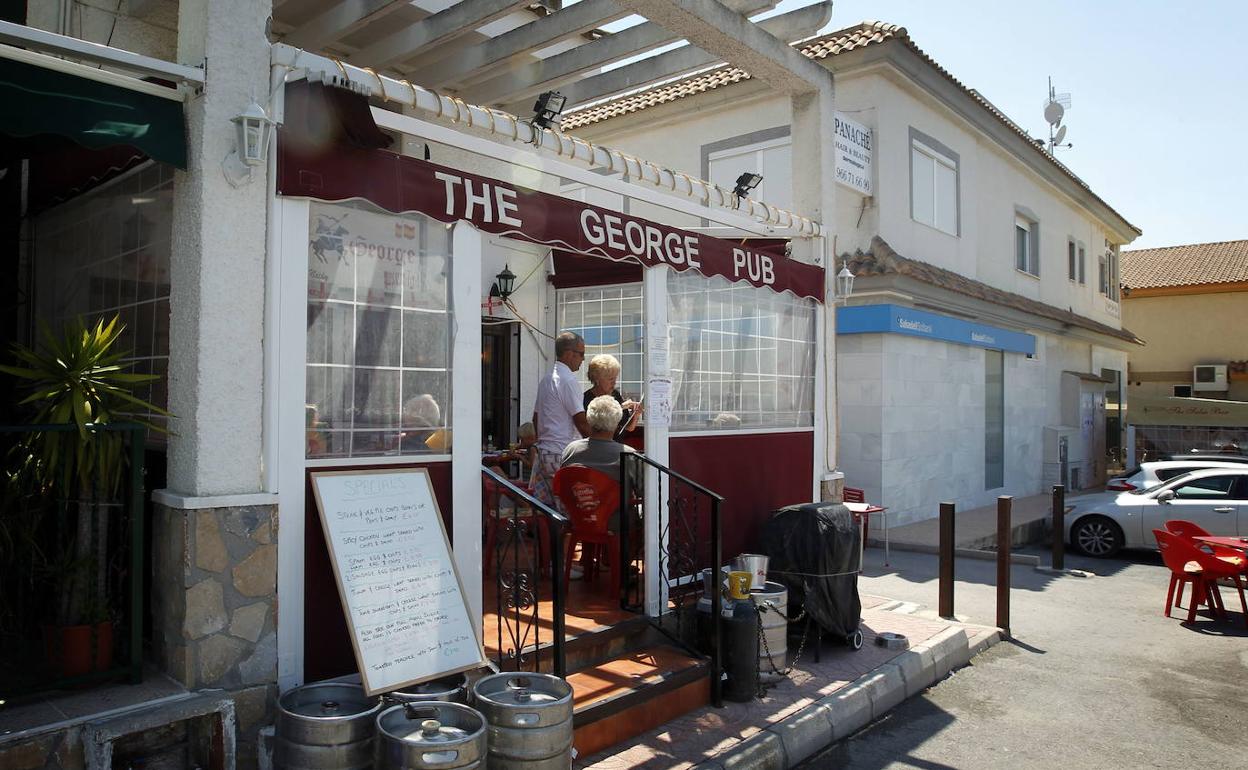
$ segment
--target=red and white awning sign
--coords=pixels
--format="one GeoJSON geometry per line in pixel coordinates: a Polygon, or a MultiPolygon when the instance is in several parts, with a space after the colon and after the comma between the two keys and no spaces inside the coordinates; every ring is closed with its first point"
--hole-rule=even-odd
{"type": "Polygon", "coordinates": [[[678,271],[693,269],[708,277],[714,275],[822,301],[824,284],[823,269],[720,239],[578,201],[381,150],[369,150],[341,145],[317,152],[304,152],[296,142],[279,140],[277,193],[329,201],[361,198],[394,213],[415,211],[447,223],[464,219],[485,232],[615,260],[636,260],[648,267],[664,264],[678,271]]]}

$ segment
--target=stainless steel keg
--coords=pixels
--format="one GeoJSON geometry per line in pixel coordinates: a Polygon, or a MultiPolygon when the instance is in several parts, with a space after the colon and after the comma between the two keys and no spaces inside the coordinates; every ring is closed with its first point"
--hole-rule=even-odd
{"type": "Polygon", "coordinates": [[[522,673],[502,673],[481,678],[473,688],[474,704],[488,721],[489,767],[493,770],[568,770],[571,764],[573,733],[573,694],[571,686],[564,680],[553,675],[522,673]]]}
{"type": "Polygon", "coordinates": [[[387,708],[377,718],[378,745],[377,754],[377,770],[468,770],[485,767],[487,752],[486,722],[482,714],[467,706],[456,703],[429,701],[404,703],[387,708]]]}
{"type": "Polygon", "coordinates": [[[360,685],[340,683],[317,683],[294,688],[279,697],[274,764],[280,770],[369,770],[373,765],[376,718],[382,707],[378,698],[366,696],[360,685]]]}
{"type": "Polygon", "coordinates": [[[383,696],[390,704],[409,702],[424,702],[429,701],[450,702],[464,704],[468,703],[469,686],[466,674],[461,673],[443,677],[416,685],[407,686],[403,690],[391,692],[383,696]]]}

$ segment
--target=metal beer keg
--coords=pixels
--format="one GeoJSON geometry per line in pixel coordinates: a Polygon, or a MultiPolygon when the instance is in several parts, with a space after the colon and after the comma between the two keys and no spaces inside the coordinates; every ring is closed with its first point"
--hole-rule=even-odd
{"type": "Polygon", "coordinates": [[[774,681],[780,678],[779,671],[783,671],[787,663],[787,610],[788,590],[784,585],[776,582],[769,581],[761,588],[750,590],[750,596],[758,609],[764,644],[760,644],[758,653],[760,678],[766,681],[774,681]]]}
{"type": "Polygon", "coordinates": [[[383,697],[389,704],[435,701],[468,704],[469,681],[465,674],[461,673],[439,678],[416,685],[407,686],[403,690],[387,693],[383,697]]]}
{"type": "Polygon", "coordinates": [[[377,698],[367,696],[359,685],[340,683],[318,683],[295,688],[279,697],[276,736],[274,751],[274,766],[280,770],[368,770],[372,768],[377,715],[382,707],[377,698]]]}
{"type": "Polygon", "coordinates": [[[573,694],[571,686],[561,678],[552,675],[528,673],[502,673],[481,678],[473,688],[474,703],[488,721],[489,767],[493,770],[566,770],[570,767],[573,736],[573,694]]]}
{"type": "Polygon", "coordinates": [[[473,708],[457,703],[429,701],[405,703],[388,708],[377,717],[378,746],[377,755],[377,770],[470,770],[484,767],[487,750],[486,722],[483,716],[473,708]]]}

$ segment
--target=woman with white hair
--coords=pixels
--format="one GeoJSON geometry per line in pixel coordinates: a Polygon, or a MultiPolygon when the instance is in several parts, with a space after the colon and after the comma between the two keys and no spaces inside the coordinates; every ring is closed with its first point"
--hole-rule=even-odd
{"type": "Polygon", "coordinates": [[[587,373],[591,386],[584,394],[583,401],[586,410],[595,398],[602,396],[611,396],[622,408],[622,416],[615,431],[615,436],[634,430],[642,412],[642,403],[624,399],[616,387],[616,383],[621,372],[621,364],[614,356],[607,354],[598,354],[589,362],[587,373]]]}

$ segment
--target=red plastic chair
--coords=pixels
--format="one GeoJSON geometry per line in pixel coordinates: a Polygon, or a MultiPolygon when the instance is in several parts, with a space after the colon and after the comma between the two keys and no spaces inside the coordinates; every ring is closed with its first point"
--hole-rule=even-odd
{"type": "Polygon", "coordinates": [[[1199,548],[1209,550],[1216,556],[1229,564],[1237,566],[1240,572],[1244,572],[1248,567],[1248,561],[1242,551],[1224,546],[1196,542],[1193,538],[1208,536],[1210,533],[1195,523],[1183,520],[1169,520],[1163,525],[1167,531],[1180,536],[1190,541],[1199,548]]]}
{"type": "Polygon", "coordinates": [[[1172,572],[1166,600],[1165,617],[1171,617],[1176,585],[1179,586],[1181,597],[1182,586],[1190,582],[1193,588],[1189,605],[1188,622],[1194,622],[1198,605],[1205,604],[1213,613],[1224,615],[1225,611],[1217,586],[1217,579],[1230,578],[1234,581],[1240,597],[1246,625],[1248,625],[1248,604],[1245,600],[1243,584],[1239,578],[1238,570],[1212,554],[1201,550],[1192,542],[1179,535],[1163,530],[1153,530],[1164,562],[1172,572]]]}
{"type": "Polygon", "coordinates": [[[609,475],[584,466],[570,465],[558,470],[553,479],[553,492],[561,502],[570,519],[571,524],[565,562],[565,583],[569,580],[575,546],[580,542],[583,551],[582,562],[586,580],[596,576],[599,565],[597,561],[589,559],[589,546],[605,546],[610,549],[610,587],[617,591],[620,585],[619,535],[608,531],[610,517],[619,509],[620,495],[619,483],[609,475]]]}
{"type": "MultiPolygon", "coordinates": [[[[1171,520],[1164,523],[1166,530],[1186,539],[1198,548],[1210,552],[1220,559],[1235,567],[1241,574],[1248,571],[1248,561],[1242,552],[1235,549],[1195,541],[1195,537],[1208,536],[1209,532],[1193,522],[1182,520],[1171,520]]],[[[1175,600],[1175,606],[1181,605],[1183,594],[1183,585],[1180,585],[1175,600]]]]}

